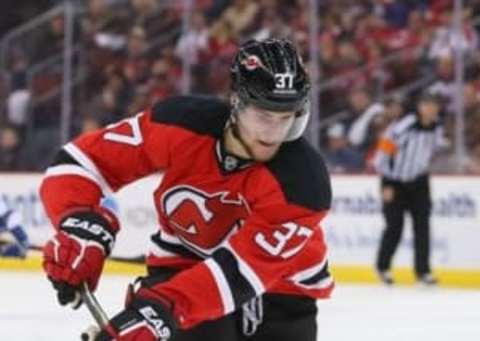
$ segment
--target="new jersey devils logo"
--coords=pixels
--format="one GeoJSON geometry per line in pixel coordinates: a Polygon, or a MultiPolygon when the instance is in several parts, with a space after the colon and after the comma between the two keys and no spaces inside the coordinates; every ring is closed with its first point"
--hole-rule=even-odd
{"type": "Polygon", "coordinates": [[[249,55],[247,58],[241,61],[241,64],[244,65],[247,70],[251,71],[256,69],[260,67],[262,67],[262,63],[260,59],[255,55],[249,55]]]}
{"type": "Polygon", "coordinates": [[[162,206],[168,220],[170,227],[177,232],[178,236],[192,246],[196,247],[205,253],[209,253],[231,234],[237,230],[249,214],[249,208],[244,198],[239,194],[235,197],[231,198],[228,192],[206,193],[190,186],[177,186],[164,193],[162,197],[162,206]]]}

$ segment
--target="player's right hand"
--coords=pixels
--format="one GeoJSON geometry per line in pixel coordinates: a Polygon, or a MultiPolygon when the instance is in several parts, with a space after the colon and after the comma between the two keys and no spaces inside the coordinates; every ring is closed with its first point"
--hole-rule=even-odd
{"type": "Polygon", "coordinates": [[[92,292],[96,289],[100,275],[102,271],[105,259],[111,252],[119,226],[117,218],[109,211],[100,207],[95,208],[80,208],[70,211],[61,219],[55,235],[44,247],[44,254],[43,267],[54,287],[60,304],[65,305],[79,299],[78,290],[83,282],[87,283],[92,292]]]}

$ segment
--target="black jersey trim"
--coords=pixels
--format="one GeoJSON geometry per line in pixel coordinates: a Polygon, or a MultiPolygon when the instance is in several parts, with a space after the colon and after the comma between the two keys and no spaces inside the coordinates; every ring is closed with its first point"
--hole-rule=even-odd
{"type": "Polygon", "coordinates": [[[155,233],[155,234],[151,236],[151,241],[159,247],[159,248],[172,253],[189,258],[197,260],[203,260],[198,255],[186,248],[183,244],[181,245],[172,244],[165,241],[161,239],[161,237],[159,233],[155,233]]]}
{"type": "Polygon", "coordinates": [[[225,277],[233,297],[235,308],[239,308],[244,303],[257,295],[253,286],[245,276],[240,272],[239,263],[233,254],[227,248],[221,248],[213,253],[212,257],[221,269],[225,277]]]}
{"type": "Polygon", "coordinates": [[[68,152],[63,149],[59,150],[54,159],[51,165],[51,166],[66,165],[73,165],[82,166],[79,162],[72,157],[68,152]]]}
{"type": "Polygon", "coordinates": [[[266,165],[275,178],[280,184],[283,192],[288,202],[295,204],[314,210],[325,210],[330,208],[332,199],[332,195],[330,179],[325,163],[322,158],[304,138],[299,139],[291,142],[284,143],[281,147],[277,155],[270,161],[266,165]]]}
{"type": "Polygon", "coordinates": [[[155,122],[179,126],[199,134],[210,135],[219,138],[223,135],[223,131],[230,115],[230,107],[227,102],[214,97],[204,96],[173,96],[155,104],[152,109],[152,121],[155,122]]]}
{"type": "Polygon", "coordinates": [[[326,262],[326,263],[319,272],[306,279],[300,281],[301,284],[308,285],[313,285],[327,278],[331,277],[328,266],[328,262],[326,262]]]}
{"type": "Polygon", "coordinates": [[[228,152],[226,149],[224,139],[219,139],[215,145],[215,152],[217,163],[223,175],[228,175],[235,172],[241,171],[245,169],[254,164],[255,163],[251,160],[240,157],[228,152]]]}

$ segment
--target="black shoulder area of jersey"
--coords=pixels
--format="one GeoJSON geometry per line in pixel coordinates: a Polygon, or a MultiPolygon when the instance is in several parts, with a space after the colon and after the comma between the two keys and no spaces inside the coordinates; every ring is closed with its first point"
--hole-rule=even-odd
{"type": "Polygon", "coordinates": [[[75,165],[80,166],[79,162],[74,159],[66,150],[62,148],[57,153],[54,158],[54,159],[50,165],[50,166],[65,165],[75,165]]]}
{"type": "Polygon", "coordinates": [[[222,136],[223,130],[230,114],[230,107],[228,103],[217,98],[206,96],[173,96],[155,104],[152,108],[152,121],[167,124],[178,126],[192,131],[199,134],[203,134],[218,137],[222,136]]]}
{"type": "Polygon", "coordinates": [[[270,161],[266,165],[269,170],[280,184],[283,192],[289,202],[314,210],[324,210],[330,208],[332,199],[332,193],[329,173],[322,157],[303,137],[299,139],[291,142],[284,143],[281,147],[277,155],[270,161]]]}

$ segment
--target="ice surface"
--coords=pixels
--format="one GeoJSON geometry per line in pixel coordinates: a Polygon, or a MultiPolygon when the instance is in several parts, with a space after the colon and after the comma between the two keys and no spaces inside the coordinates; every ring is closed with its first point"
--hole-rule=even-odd
{"type": "MultiPolygon", "coordinates": [[[[433,290],[417,287],[403,287],[387,288],[380,286],[370,286],[338,285],[332,300],[319,302],[319,328],[318,341],[475,341],[480,340],[480,291],[443,289],[439,288],[433,290]]],[[[17,341],[67,341],[72,340],[78,341],[81,331],[94,322],[84,307],[77,311],[58,306],[49,282],[39,273],[26,273],[0,272],[0,340],[17,341]]],[[[97,295],[98,298],[107,311],[111,315],[122,307],[126,285],[131,278],[124,276],[109,276],[103,276],[97,295]]]]}

